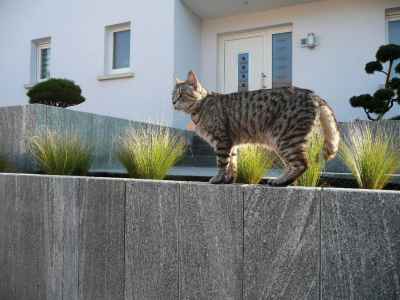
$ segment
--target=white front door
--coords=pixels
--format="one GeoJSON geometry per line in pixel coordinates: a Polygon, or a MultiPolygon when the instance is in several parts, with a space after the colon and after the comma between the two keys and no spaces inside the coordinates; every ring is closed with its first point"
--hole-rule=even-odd
{"type": "MultiPolygon", "coordinates": [[[[239,91],[254,90],[268,88],[272,88],[273,84],[273,71],[274,67],[273,56],[274,42],[273,37],[281,33],[287,33],[292,30],[287,27],[275,29],[259,30],[250,32],[221,35],[219,43],[219,59],[220,63],[219,68],[219,90],[223,93],[231,93],[239,91]]],[[[275,68],[278,74],[282,66],[275,68]]],[[[291,47],[290,49],[290,69],[291,67],[291,47]]]]}

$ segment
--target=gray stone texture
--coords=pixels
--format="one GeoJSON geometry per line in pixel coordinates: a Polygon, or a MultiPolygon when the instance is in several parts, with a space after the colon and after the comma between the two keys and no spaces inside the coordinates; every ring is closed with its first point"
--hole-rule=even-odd
{"type": "Polygon", "coordinates": [[[160,182],[132,181],[127,183],[126,194],[126,242],[125,262],[126,300],[145,299],[179,299],[178,244],[178,223],[179,201],[179,184],[160,182]]]}
{"type": "Polygon", "coordinates": [[[320,215],[320,191],[313,189],[279,189],[246,187],[244,191],[244,299],[319,299],[319,259],[320,215]]]}
{"type": "Polygon", "coordinates": [[[47,300],[128,299],[370,299],[400,299],[400,192],[328,189],[274,188],[255,186],[215,186],[206,184],[159,181],[0,174],[0,300],[42,299],[47,300]]]}
{"type": "Polygon", "coordinates": [[[325,190],[322,197],[321,250],[322,263],[321,268],[321,299],[400,299],[400,192],[382,192],[331,190],[325,190]]]}
{"type": "Polygon", "coordinates": [[[124,258],[125,244],[124,240],[125,230],[125,182],[105,179],[81,179],[79,187],[79,275],[79,299],[96,300],[117,300],[124,299],[124,258]]]}
{"type": "MultiPolygon", "coordinates": [[[[130,128],[158,127],[154,125],[88,113],[37,104],[31,105],[8,107],[0,107],[0,153],[4,154],[16,171],[36,171],[36,168],[29,154],[28,149],[29,140],[34,136],[49,130],[59,133],[74,133],[79,135],[82,139],[82,141],[87,143],[93,148],[93,162],[91,171],[96,172],[120,172],[125,171],[118,161],[115,154],[120,137],[130,128]]],[[[184,130],[173,129],[178,134],[185,137],[189,144],[193,134],[184,130]]]]}
{"type": "Polygon", "coordinates": [[[180,299],[242,299],[242,277],[243,229],[243,200],[240,188],[236,186],[218,186],[206,184],[193,184],[181,184],[180,205],[179,239],[179,259],[180,299]]]}
{"type": "Polygon", "coordinates": [[[78,264],[77,260],[78,246],[78,226],[76,222],[77,213],[76,209],[78,200],[76,192],[78,188],[76,180],[26,176],[0,176],[0,198],[1,204],[0,215],[0,259],[3,260],[0,265],[0,299],[77,299],[78,275],[78,264]]]}

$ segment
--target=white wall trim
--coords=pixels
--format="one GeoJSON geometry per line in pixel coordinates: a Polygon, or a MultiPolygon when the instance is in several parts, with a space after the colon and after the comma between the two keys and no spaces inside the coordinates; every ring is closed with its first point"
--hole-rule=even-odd
{"type": "Polygon", "coordinates": [[[134,78],[135,76],[136,75],[132,72],[127,72],[125,73],[114,74],[104,75],[98,76],[97,79],[99,81],[115,80],[119,79],[123,79],[134,78]]]}

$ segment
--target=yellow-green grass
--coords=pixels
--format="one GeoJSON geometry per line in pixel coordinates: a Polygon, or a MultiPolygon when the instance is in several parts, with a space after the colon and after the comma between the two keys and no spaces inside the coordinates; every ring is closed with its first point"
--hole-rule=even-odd
{"type": "Polygon", "coordinates": [[[29,144],[30,151],[41,172],[51,175],[77,175],[82,176],[87,174],[90,168],[92,161],[92,152],[90,146],[82,142],[77,134],[71,133],[60,134],[51,131],[47,131],[30,139],[29,144]]]}
{"type": "Polygon", "coordinates": [[[319,130],[315,130],[312,134],[310,138],[306,154],[308,162],[308,168],[303,174],[303,175],[299,177],[295,183],[295,185],[300,186],[311,187],[315,187],[319,185],[321,176],[323,171],[325,167],[325,161],[322,155],[322,151],[324,146],[324,139],[322,135],[319,130]]]}
{"type": "Polygon", "coordinates": [[[259,145],[245,145],[240,147],[238,151],[237,174],[237,182],[247,184],[258,184],[266,174],[269,170],[270,171],[275,161],[275,155],[263,147],[259,145]]]}
{"type": "Polygon", "coordinates": [[[363,123],[355,123],[350,126],[348,135],[342,142],[339,153],[342,160],[352,173],[356,180],[360,188],[369,189],[383,189],[389,182],[392,174],[396,173],[400,168],[400,157],[398,144],[395,136],[378,124],[374,130],[369,126],[363,123]]]}
{"type": "Polygon", "coordinates": [[[160,127],[147,127],[145,128],[128,130],[124,136],[120,138],[119,148],[117,151],[117,155],[120,161],[127,171],[131,178],[149,179],[160,180],[164,179],[170,170],[177,162],[183,158],[186,152],[186,144],[183,138],[176,134],[168,128],[160,127]]]}

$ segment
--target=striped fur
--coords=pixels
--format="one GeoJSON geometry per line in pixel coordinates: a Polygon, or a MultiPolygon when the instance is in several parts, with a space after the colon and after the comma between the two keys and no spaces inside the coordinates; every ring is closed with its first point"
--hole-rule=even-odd
{"type": "Polygon", "coordinates": [[[326,102],[309,90],[294,87],[286,88],[267,89],[248,92],[243,92],[224,95],[225,94],[210,93],[202,87],[194,73],[190,72],[187,80],[183,82],[178,81],[175,87],[173,95],[173,102],[175,109],[189,113],[196,126],[196,132],[208,142],[214,149],[217,155],[217,161],[218,173],[209,182],[216,184],[233,182],[236,177],[236,149],[238,145],[251,143],[264,145],[276,152],[283,162],[286,168],[285,172],[281,177],[269,181],[268,184],[272,186],[285,186],[292,183],[305,172],[308,166],[306,154],[309,136],[315,126],[321,125],[325,138],[325,146],[324,153],[326,159],[332,159],[337,154],[340,136],[333,112],[326,102]]]}

